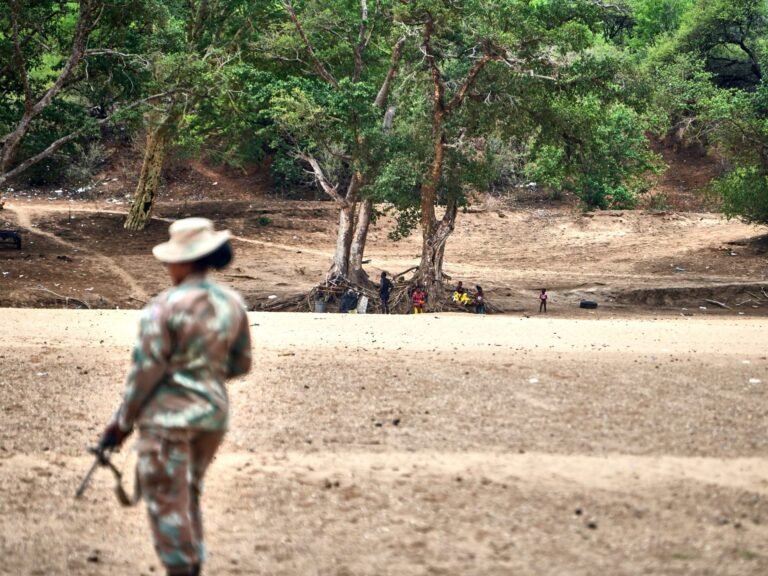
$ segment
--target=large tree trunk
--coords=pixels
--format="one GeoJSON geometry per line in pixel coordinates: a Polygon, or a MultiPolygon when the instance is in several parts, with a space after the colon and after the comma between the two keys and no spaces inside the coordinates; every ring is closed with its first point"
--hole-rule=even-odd
{"type": "Polygon", "coordinates": [[[428,306],[434,310],[442,298],[442,270],[445,242],[452,231],[455,220],[455,205],[450,205],[443,219],[438,222],[435,210],[438,189],[442,177],[445,152],[445,138],[442,126],[444,115],[441,99],[436,94],[432,115],[433,141],[433,156],[428,177],[422,184],[420,205],[422,234],[422,256],[416,276],[418,282],[423,285],[428,298],[428,306]]]}
{"type": "Polygon", "coordinates": [[[355,216],[356,202],[347,202],[341,205],[339,212],[339,224],[335,251],[331,267],[328,273],[329,278],[339,277],[348,278],[349,272],[349,256],[354,233],[355,216]]]}
{"type": "Polygon", "coordinates": [[[430,233],[424,235],[423,240],[421,261],[417,275],[419,282],[423,285],[428,298],[428,307],[432,310],[440,310],[444,296],[443,285],[444,276],[443,268],[445,249],[448,239],[454,230],[457,212],[457,205],[454,199],[448,202],[445,215],[432,229],[430,233]]]}
{"type": "Polygon", "coordinates": [[[125,229],[136,231],[144,229],[151,217],[155,196],[157,192],[168,147],[176,132],[177,124],[182,112],[173,110],[167,113],[153,113],[149,115],[149,123],[150,127],[147,133],[144,157],[132,203],[131,208],[124,224],[125,229]]]}
{"type": "Polygon", "coordinates": [[[356,220],[356,226],[352,243],[350,248],[349,261],[349,278],[351,282],[358,284],[365,284],[369,281],[367,273],[363,270],[363,257],[373,209],[373,201],[367,197],[359,203],[356,220]]]}
{"type": "MultiPolygon", "coordinates": [[[[335,251],[331,267],[328,273],[328,277],[342,277],[349,280],[351,271],[350,262],[350,255],[355,233],[358,202],[358,195],[362,180],[362,174],[355,172],[351,178],[346,193],[343,198],[338,195],[334,196],[340,206],[339,215],[339,225],[335,251]]],[[[328,189],[323,177],[321,182],[326,190],[328,189]]],[[[322,174],[318,167],[314,169],[316,174],[322,174]]],[[[355,270],[355,276],[359,271],[355,270]]]]}

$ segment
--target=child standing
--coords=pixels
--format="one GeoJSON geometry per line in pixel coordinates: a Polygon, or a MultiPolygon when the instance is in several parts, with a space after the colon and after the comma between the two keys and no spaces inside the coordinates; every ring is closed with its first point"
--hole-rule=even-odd
{"type": "Polygon", "coordinates": [[[480,314],[486,314],[486,306],[485,302],[484,293],[482,287],[476,284],[476,292],[474,296],[475,313],[480,314]]]}
{"type": "Polygon", "coordinates": [[[413,314],[423,314],[426,299],[426,295],[424,291],[421,286],[417,285],[413,292],[411,297],[413,306],[413,314]]]}
{"type": "Polygon", "coordinates": [[[543,312],[546,313],[547,311],[547,300],[548,298],[547,291],[545,288],[541,288],[541,292],[539,295],[540,304],[539,309],[539,313],[543,312]]]}

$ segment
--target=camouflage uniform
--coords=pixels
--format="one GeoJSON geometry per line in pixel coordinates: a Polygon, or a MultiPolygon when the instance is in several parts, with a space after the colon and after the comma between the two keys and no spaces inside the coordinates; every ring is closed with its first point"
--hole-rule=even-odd
{"type": "Polygon", "coordinates": [[[156,551],[168,570],[201,564],[205,559],[199,501],[202,479],[222,440],[228,424],[228,401],[224,380],[247,373],[251,365],[251,341],[244,303],[237,293],[220,286],[198,274],[192,274],[177,286],[159,294],[145,309],[141,320],[139,339],[135,346],[124,399],[118,415],[120,427],[129,431],[136,423],[140,430],[138,445],[138,476],[143,495],[147,503],[156,551]]]}

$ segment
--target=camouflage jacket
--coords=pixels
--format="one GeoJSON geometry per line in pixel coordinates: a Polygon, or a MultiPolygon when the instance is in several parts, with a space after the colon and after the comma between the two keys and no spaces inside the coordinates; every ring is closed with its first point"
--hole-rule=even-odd
{"type": "Polygon", "coordinates": [[[134,349],[123,402],[118,413],[119,424],[123,430],[130,430],[134,425],[156,427],[226,430],[228,420],[228,399],[224,381],[228,378],[247,373],[251,366],[251,340],[244,302],[238,294],[217,284],[201,275],[192,275],[178,285],[158,295],[144,309],[140,323],[139,337],[134,349]]]}

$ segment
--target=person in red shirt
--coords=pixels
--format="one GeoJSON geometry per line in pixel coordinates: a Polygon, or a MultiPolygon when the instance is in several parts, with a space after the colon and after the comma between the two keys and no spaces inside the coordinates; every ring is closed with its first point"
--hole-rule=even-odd
{"type": "Polygon", "coordinates": [[[424,291],[421,286],[417,285],[413,291],[411,296],[414,314],[423,314],[424,310],[424,306],[426,301],[426,295],[424,291]]]}

